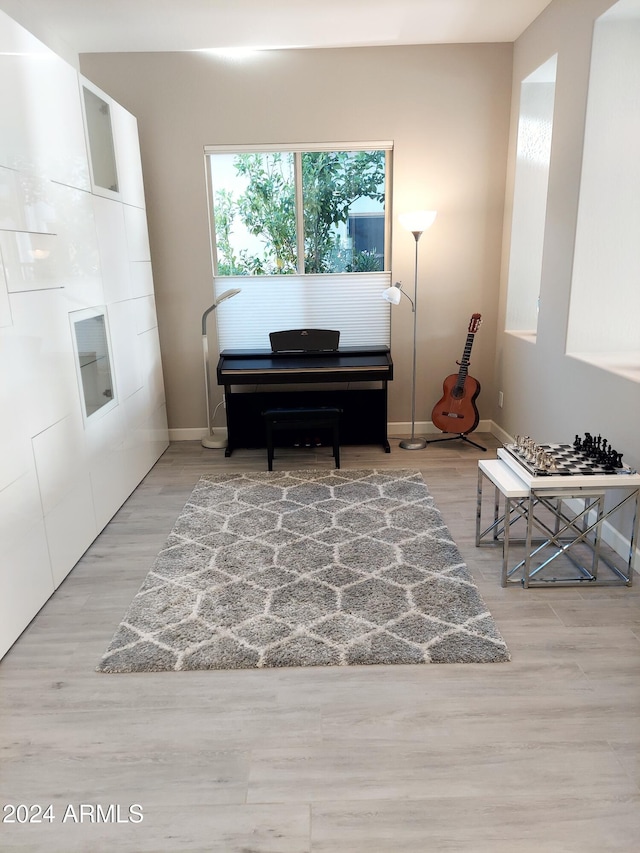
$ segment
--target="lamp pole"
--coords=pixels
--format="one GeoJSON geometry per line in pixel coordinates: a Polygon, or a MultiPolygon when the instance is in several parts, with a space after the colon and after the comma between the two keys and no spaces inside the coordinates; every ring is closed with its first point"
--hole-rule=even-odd
{"type": "Polygon", "coordinates": [[[399,442],[399,446],[403,449],[412,450],[422,449],[426,447],[426,439],[422,438],[416,438],[415,433],[415,413],[416,391],[416,359],[417,337],[418,271],[418,243],[423,232],[418,230],[412,231],[415,241],[414,285],[414,298],[412,303],[413,319],[413,342],[412,365],[412,385],[411,408],[411,435],[410,439],[404,439],[399,442]]]}
{"type": "Polygon", "coordinates": [[[209,314],[215,310],[221,302],[236,295],[241,292],[241,289],[237,288],[228,290],[221,294],[207,310],[203,313],[201,322],[202,328],[202,338],[205,380],[205,395],[207,419],[207,433],[201,440],[202,447],[218,449],[226,447],[226,440],[222,439],[215,439],[213,431],[210,402],[210,372],[207,329],[207,321],[209,314]]]}
{"type": "Polygon", "coordinates": [[[418,244],[423,232],[432,225],[436,217],[436,211],[422,210],[416,212],[401,214],[399,218],[402,225],[413,234],[415,242],[414,277],[414,298],[412,302],[413,318],[412,385],[411,418],[411,438],[400,440],[399,445],[402,449],[411,450],[425,449],[427,443],[426,439],[415,436],[416,373],[417,327],[418,283],[418,244]]]}

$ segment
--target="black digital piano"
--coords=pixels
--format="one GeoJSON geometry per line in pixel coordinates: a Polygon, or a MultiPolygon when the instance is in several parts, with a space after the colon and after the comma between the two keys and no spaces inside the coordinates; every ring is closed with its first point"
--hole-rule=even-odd
{"type": "Polygon", "coordinates": [[[224,386],[228,434],[227,457],[237,448],[265,447],[265,430],[262,412],[267,408],[322,407],[339,407],[342,411],[340,430],[340,444],[380,444],[390,453],[387,435],[387,384],[393,377],[393,364],[388,346],[346,347],[330,351],[225,350],[220,354],[217,370],[217,383],[224,386]]]}

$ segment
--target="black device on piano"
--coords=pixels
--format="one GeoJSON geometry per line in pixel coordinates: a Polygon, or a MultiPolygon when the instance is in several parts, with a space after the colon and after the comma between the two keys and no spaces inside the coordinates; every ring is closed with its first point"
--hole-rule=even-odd
{"type": "Polygon", "coordinates": [[[270,333],[271,349],[241,350],[225,350],[221,352],[217,368],[217,382],[225,389],[228,441],[225,456],[240,447],[265,447],[263,413],[265,409],[277,407],[339,407],[341,411],[340,444],[382,444],[386,452],[391,452],[387,436],[387,382],[393,378],[393,364],[388,346],[339,348],[339,332],[320,329],[300,329],[270,333]]]}
{"type": "Polygon", "coordinates": [[[337,351],[339,347],[340,332],[335,330],[315,329],[299,329],[271,332],[269,336],[272,352],[276,353],[289,352],[310,352],[337,351]]]}

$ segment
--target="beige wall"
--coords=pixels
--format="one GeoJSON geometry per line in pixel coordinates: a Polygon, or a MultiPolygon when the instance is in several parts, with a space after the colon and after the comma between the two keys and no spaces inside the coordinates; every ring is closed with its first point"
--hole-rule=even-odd
{"type": "MultiPolygon", "coordinates": [[[[420,242],[420,294],[416,421],[429,421],[433,406],[441,396],[443,377],[457,370],[455,362],[461,355],[471,313],[481,312],[484,322],[474,342],[471,372],[484,386],[477,402],[483,419],[493,417],[497,393],[494,381],[496,328],[511,89],[512,44],[494,44],[264,52],[247,63],[234,63],[198,53],[81,55],[81,71],[136,115],[139,124],[170,429],[204,428],[205,415],[199,317],[213,298],[202,146],[209,144],[390,140],[395,142],[393,212],[422,207],[438,209],[437,221],[420,242]]],[[[390,387],[390,421],[405,422],[410,420],[411,310],[405,299],[392,314],[392,350],[397,374],[390,387]]],[[[392,273],[411,293],[415,242],[411,234],[394,227],[392,273]]]]}
{"type": "MultiPolygon", "coordinates": [[[[497,420],[509,435],[527,433],[539,441],[571,441],[576,433],[582,435],[586,431],[605,436],[624,456],[624,461],[635,467],[640,466],[640,388],[637,383],[566,356],[565,348],[581,170],[582,152],[592,35],[594,20],[613,4],[612,0],[555,0],[514,44],[513,106],[508,175],[507,198],[496,360],[496,386],[504,392],[504,409],[497,420]],[[537,340],[535,344],[504,333],[512,186],[520,82],[556,51],[558,55],[555,109],[537,340]]],[[[602,281],[602,299],[606,299],[607,281],[602,281]]]]}

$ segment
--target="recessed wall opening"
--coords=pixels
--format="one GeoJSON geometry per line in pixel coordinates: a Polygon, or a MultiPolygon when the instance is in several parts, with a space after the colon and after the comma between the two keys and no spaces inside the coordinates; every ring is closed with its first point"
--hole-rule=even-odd
{"type": "Polygon", "coordinates": [[[566,350],[569,355],[640,382],[640,145],[640,0],[621,0],[595,21],[585,131],[585,136],[566,350]]]}
{"type": "Polygon", "coordinates": [[[521,82],[509,269],[506,320],[506,331],[535,340],[537,328],[541,277],[554,109],[557,56],[554,55],[521,82]]]}

